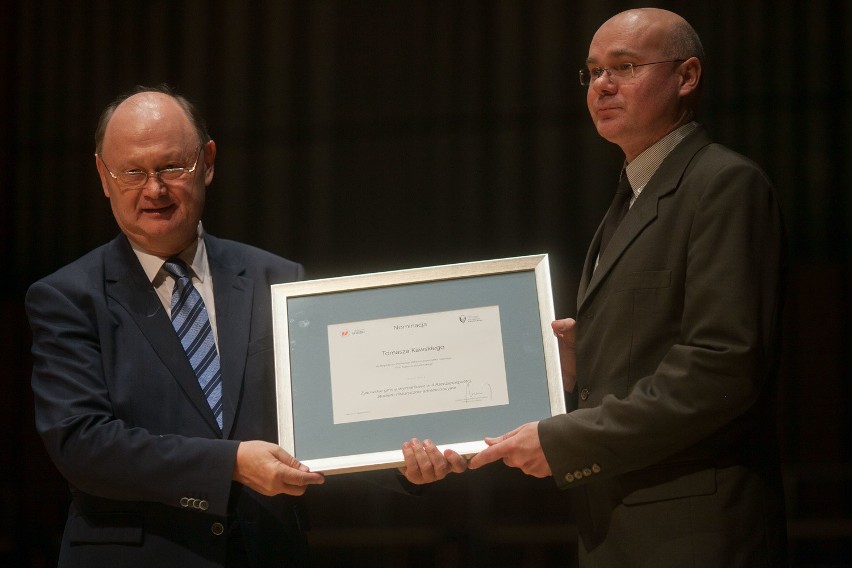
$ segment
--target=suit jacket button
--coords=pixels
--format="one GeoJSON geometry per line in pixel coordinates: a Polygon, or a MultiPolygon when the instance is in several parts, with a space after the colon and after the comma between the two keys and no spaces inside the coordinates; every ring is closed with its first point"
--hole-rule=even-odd
{"type": "Polygon", "coordinates": [[[596,474],[596,473],[600,473],[601,469],[601,468],[598,463],[594,463],[591,467],[592,472],[596,474]]]}
{"type": "Polygon", "coordinates": [[[590,394],[590,390],[587,386],[581,390],[580,395],[580,399],[585,402],[588,398],[590,394]]]}
{"type": "Polygon", "coordinates": [[[574,481],[574,477],[572,473],[567,473],[566,475],[565,473],[565,478],[566,482],[570,483],[574,481]]]}
{"type": "Polygon", "coordinates": [[[189,499],[186,497],[182,497],[180,500],[180,506],[185,508],[189,506],[189,499]]]}
{"type": "Polygon", "coordinates": [[[198,504],[198,508],[203,511],[207,510],[209,506],[209,503],[205,500],[200,500],[198,504]]]}
{"type": "Polygon", "coordinates": [[[582,471],[583,476],[586,477],[590,477],[592,474],[592,470],[589,468],[584,468],[582,471]]]}
{"type": "Polygon", "coordinates": [[[213,535],[219,536],[223,534],[224,532],[224,527],[222,523],[218,522],[214,522],[211,526],[211,531],[213,535]]]}

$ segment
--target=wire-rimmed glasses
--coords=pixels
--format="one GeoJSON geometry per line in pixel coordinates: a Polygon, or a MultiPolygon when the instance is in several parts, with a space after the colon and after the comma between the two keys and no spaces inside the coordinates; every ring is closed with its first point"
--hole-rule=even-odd
{"type": "Polygon", "coordinates": [[[116,180],[122,187],[129,189],[138,189],[144,187],[150,176],[154,176],[159,182],[165,185],[176,183],[191,175],[195,171],[202,151],[204,146],[202,144],[196,152],[196,159],[191,167],[179,167],[171,166],[157,170],[147,171],[138,169],[125,171],[117,173],[113,173],[105,162],[100,154],[96,154],[112,178],[116,180]]]}
{"type": "Polygon", "coordinates": [[[637,64],[627,62],[618,64],[611,67],[584,67],[579,70],[579,78],[581,86],[588,86],[606,73],[613,80],[619,79],[634,78],[636,68],[645,66],[676,62],[681,62],[686,61],[683,59],[673,59],[669,60],[637,64]]]}

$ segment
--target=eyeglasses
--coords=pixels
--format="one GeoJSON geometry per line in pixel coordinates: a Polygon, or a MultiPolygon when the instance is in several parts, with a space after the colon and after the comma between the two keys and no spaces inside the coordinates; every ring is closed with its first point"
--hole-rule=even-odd
{"type": "Polygon", "coordinates": [[[584,67],[579,70],[579,78],[581,86],[588,86],[606,73],[613,79],[635,78],[635,68],[651,65],[686,61],[683,59],[674,59],[662,61],[639,64],[627,63],[621,63],[611,67],[596,67],[588,68],[584,67]]]}
{"type": "Polygon", "coordinates": [[[116,180],[119,184],[128,189],[138,189],[143,187],[147,182],[149,177],[153,176],[161,183],[165,185],[177,183],[193,173],[197,166],[203,146],[202,144],[199,148],[196,154],[196,159],[192,166],[188,168],[184,167],[168,167],[149,172],[142,170],[131,170],[120,172],[117,174],[112,172],[103,159],[100,154],[96,154],[112,178],[116,180]]]}

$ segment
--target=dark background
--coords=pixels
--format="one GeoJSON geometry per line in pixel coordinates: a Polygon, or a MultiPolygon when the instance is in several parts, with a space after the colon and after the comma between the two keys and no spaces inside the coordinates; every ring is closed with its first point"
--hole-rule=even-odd
{"type": "MultiPolygon", "coordinates": [[[[637,3],[593,0],[415,0],[171,1],[7,1],[0,9],[0,168],[0,254],[4,269],[0,284],[0,565],[53,566],[68,494],[33,430],[28,329],[22,304],[27,285],[113,237],[117,230],[96,176],[92,137],[98,113],[113,97],[134,85],[167,82],[200,106],[218,145],[217,168],[204,222],[211,234],[245,241],[304,263],[312,278],[549,252],[558,316],[573,315],[577,280],[585,249],[609,202],[623,156],[594,132],[576,76],[595,29],[610,16],[637,3]]],[[[775,182],[782,200],[790,237],[790,290],[785,317],[785,347],[779,416],[788,498],[792,557],[796,566],[839,566],[852,564],[852,415],[845,409],[850,397],[852,202],[849,185],[852,96],[852,1],[730,0],[640,2],[676,10],[693,23],[707,48],[702,119],[716,139],[760,162],[775,182]]],[[[569,565],[576,537],[561,494],[549,479],[536,480],[497,465],[438,483],[420,498],[396,495],[339,475],[309,492],[314,550],[319,565],[437,566],[476,565],[569,565]]]]}

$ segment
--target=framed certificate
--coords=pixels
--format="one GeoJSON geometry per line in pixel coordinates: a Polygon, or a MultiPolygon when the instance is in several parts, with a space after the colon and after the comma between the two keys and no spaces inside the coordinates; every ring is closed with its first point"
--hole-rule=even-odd
{"type": "Polygon", "coordinates": [[[522,424],[566,412],[557,343],[550,326],[554,314],[547,254],[272,285],[272,296],[279,445],[313,470],[331,474],[403,466],[402,443],[412,438],[431,439],[441,450],[451,448],[465,456],[485,449],[484,436],[498,436],[522,424]]]}

